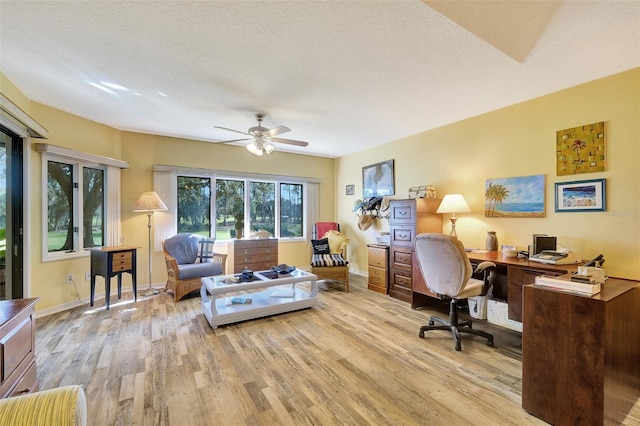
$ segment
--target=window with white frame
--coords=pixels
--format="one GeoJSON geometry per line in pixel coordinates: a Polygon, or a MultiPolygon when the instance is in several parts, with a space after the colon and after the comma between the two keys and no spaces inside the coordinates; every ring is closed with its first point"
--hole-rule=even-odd
{"type": "Polygon", "coordinates": [[[37,150],[43,151],[43,195],[43,261],[57,260],[87,255],[87,248],[118,244],[120,231],[120,168],[128,167],[127,163],[121,161],[74,151],[52,146],[37,147],[37,150]],[[53,155],[50,151],[61,152],[66,155],[53,155]],[[104,163],[99,162],[104,158],[104,163]]]}
{"type": "Polygon", "coordinates": [[[177,212],[176,219],[178,233],[191,232],[208,236],[215,235],[216,240],[225,240],[243,235],[247,236],[266,231],[271,235],[280,238],[304,238],[305,221],[304,216],[304,184],[276,180],[272,181],[234,176],[230,178],[176,175],[177,190],[176,197],[177,212]]]}

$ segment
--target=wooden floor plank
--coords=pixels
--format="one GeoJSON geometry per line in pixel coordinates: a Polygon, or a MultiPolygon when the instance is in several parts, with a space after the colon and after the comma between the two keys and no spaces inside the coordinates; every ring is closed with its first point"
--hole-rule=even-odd
{"type": "MultiPolygon", "coordinates": [[[[351,292],[345,293],[340,286],[322,286],[317,307],[212,329],[202,314],[199,295],[174,303],[170,293],[139,299],[137,303],[114,304],[108,312],[97,302],[95,307],[84,306],[36,319],[36,351],[39,382],[42,390],[73,383],[85,386],[91,425],[196,425],[475,425],[541,425],[546,424],[521,409],[521,334],[482,322],[474,326],[494,333],[496,348],[489,348],[481,338],[464,335],[462,352],[455,352],[450,334],[432,330],[421,340],[417,329],[428,322],[430,315],[446,313],[446,304],[412,310],[407,303],[367,290],[362,277],[352,277],[351,292]]],[[[640,401],[628,415],[624,425],[640,426],[640,401]]]]}

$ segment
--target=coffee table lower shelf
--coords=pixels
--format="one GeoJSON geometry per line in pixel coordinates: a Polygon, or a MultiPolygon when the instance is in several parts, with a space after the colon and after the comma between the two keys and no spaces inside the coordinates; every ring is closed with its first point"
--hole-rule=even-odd
{"type": "MultiPolygon", "coordinates": [[[[316,277],[310,274],[305,274],[304,281],[310,282],[310,293],[304,289],[296,287],[295,283],[276,285],[276,281],[226,286],[226,294],[220,292],[224,289],[207,287],[203,278],[203,285],[201,289],[202,311],[212,328],[227,324],[279,314],[313,307],[317,305],[317,285],[315,281],[316,277]],[[252,298],[252,304],[231,304],[230,300],[235,297],[252,298]],[[273,291],[288,291],[293,291],[293,297],[272,297],[273,291]],[[260,289],[261,286],[265,290],[238,295],[234,290],[240,291],[254,289],[260,289]],[[207,293],[213,289],[212,296],[207,293]]],[[[294,281],[301,282],[303,277],[299,277],[294,281]]],[[[295,280],[289,278],[289,282],[295,280]]]]}

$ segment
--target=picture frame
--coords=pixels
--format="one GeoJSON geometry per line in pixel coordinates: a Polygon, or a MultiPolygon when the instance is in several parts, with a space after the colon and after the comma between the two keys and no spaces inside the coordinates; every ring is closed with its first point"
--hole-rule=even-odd
{"type": "Polygon", "coordinates": [[[575,212],[598,211],[606,211],[606,178],[598,179],[564,182],[559,182],[555,184],[555,212],[575,212]]]}
{"type": "Polygon", "coordinates": [[[485,208],[484,206],[485,217],[506,218],[544,218],[546,210],[545,187],[546,175],[532,175],[530,176],[524,176],[489,179],[485,180],[485,208]]]}
{"type": "Polygon", "coordinates": [[[394,176],[394,159],[366,166],[362,168],[363,189],[363,198],[380,197],[395,195],[394,176]]]}
{"type": "Polygon", "coordinates": [[[346,185],[346,192],[345,190],[346,195],[354,195],[355,193],[355,185],[353,184],[349,184],[351,185],[346,185]]]}

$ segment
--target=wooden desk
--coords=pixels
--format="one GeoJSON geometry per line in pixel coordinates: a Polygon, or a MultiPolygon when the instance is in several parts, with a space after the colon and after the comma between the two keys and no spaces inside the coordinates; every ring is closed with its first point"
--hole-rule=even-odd
{"type": "Polygon", "coordinates": [[[122,273],[130,273],[132,277],[132,284],[134,299],[137,302],[136,269],[136,255],[137,247],[123,245],[121,246],[110,246],[90,249],[91,267],[91,284],[90,305],[94,306],[95,284],[96,282],[95,277],[99,275],[103,276],[105,280],[105,297],[106,309],[108,310],[110,306],[110,281],[113,276],[117,276],[118,288],[118,299],[121,299],[122,277],[122,273]]]}
{"type": "MultiPolygon", "coordinates": [[[[553,265],[530,261],[526,259],[510,258],[497,251],[492,251],[484,253],[467,253],[468,257],[472,264],[477,264],[484,261],[491,261],[497,265],[497,274],[492,291],[492,297],[507,301],[508,305],[508,318],[515,321],[522,322],[522,286],[535,282],[535,277],[543,274],[553,276],[563,275],[577,269],[577,264],[565,265],[553,265]]],[[[414,275],[414,279],[412,309],[427,304],[425,296],[433,297],[433,293],[429,291],[418,269],[418,276],[414,275]]]]}
{"type": "Polygon", "coordinates": [[[589,425],[620,424],[640,395],[640,282],[609,278],[598,295],[591,297],[581,296],[534,285],[524,285],[524,310],[522,354],[523,371],[522,384],[522,407],[532,414],[554,425],[589,425]]]}
{"type": "Polygon", "coordinates": [[[11,397],[38,391],[38,384],[36,372],[35,345],[35,304],[41,299],[37,298],[24,299],[0,300],[0,365],[2,369],[0,373],[0,398],[11,397]]]}

